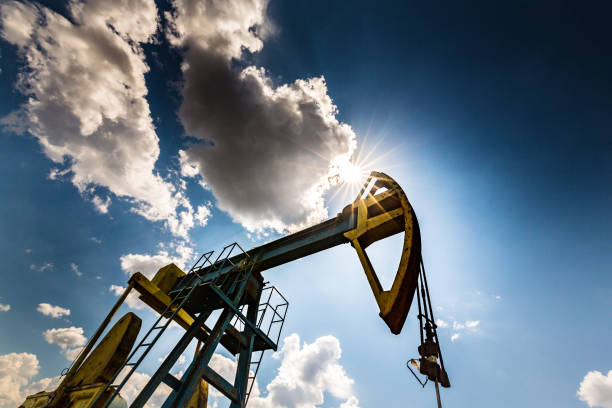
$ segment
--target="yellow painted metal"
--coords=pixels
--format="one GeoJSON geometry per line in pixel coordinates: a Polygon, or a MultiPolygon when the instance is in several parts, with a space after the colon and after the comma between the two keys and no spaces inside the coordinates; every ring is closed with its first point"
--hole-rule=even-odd
{"type": "MultiPolygon", "coordinates": [[[[149,306],[159,313],[163,313],[167,306],[171,304],[172,300],[168,294],[152,282],[148,280],[145,276],[138,272],[130,277],[130,282],[140,294],[140,299],[149,306]]],[[[183,309],[181,309],[175,314],[174,321],[182,327],[187,330],[196,319],[183,309]]]]}
{"type": "Polygon", "coordinates": [[[133,313],[130,312],[125,315],[115,324],[85,361],[74,376],[70,380],[66,386],[71,387],[97,383],[105,383],[110,381],[116,371],[128,357],[132,347],[140,330],[141,324],[141,319],[133,313]]]}
{"type": "MultiPolygon", "coordinates": [[[[70,389],[65,395],[65,398],[62,403],[62,407],[71,408],[88,408],[94,401],[99,392],[103,391],[106,383],[97,383],[70,389]]],[[[39,392],[39,393],[28,396],[24,402],[18,408],[41,408],[46,406],[47,401],[52,394],[51,392],[39,392]]],[[[127,408],[127,403],[122,397],[117,396],[110,405],[110,408],[127,408]]],[[[108,396],[99,401],[95,408],[102,407],[104,403],[110,396],[112,389],[107,392],[108,396]]]]}
{"type": "MultiPolygon", "coordinates": [[[[126,360],[137,337],[141,326],[141,319],[131,312],[125,315],[113,326],[96,347],[87,357],[81,366],[75,369],[72,376],[65,381],[53,392],[40,392],[27,397],[20,407],[29,408],[48,407],[51,402],[53,407],[72,408],[87,408],[94,402],[100,392],[103,392],[106,384],[126,360]]],[[[118,395],[109,408],[127,408],[127,403],[118,395]]],[[[114,389],[109,389],[104,397],[98,401],[97,406],[102,406],[112,393],[114,389]]]]}
{"type": "MultiPolygon", "coordinates": [[[[158,271],[151,282],[145,276],[140,273],[136,273],[131,277],[130,282],[133,286],[140,294],[141,300],[159,313],[162,313],[173,300],[167,294],[178,279],[186,274],[174,264],[169,264],[158,271]]],[[[200,385],[196,390],[189,401],[188,408],[206,408],[208,399],[208,384],[205,380],[201,380],[200,385]]],[[[185,329],[188,329],[194,321],[194,317],[183,309],[180,309],[174,318],[175,322],[185,329]]],[[[202,332],[207,333],[207,331],[202,327],[202,332]]]]}
{"type": "Polygon", "coordinates": [[[207,408],[208,393],[208,389],[209,385],[205,380],[201,380],[200,385],[196,390],[192,396],[187,406],[189,408],[207,408]]]}
{"type": "Polygon", "coordinates": [[[108,325],[117,311],[123,303],[133,288],[132,284],[129,284],[115,304],[111,309],[104,320],[90,339],[85,347],[79,354],[60,384],[50,397],[51,400],[46,405],[47,408],[64,408],[60,405],[63,400],[67,385],[72,379],[77,372],[81,365],[108,325]]]}
{"type": "Polygon", "coordinates": [[[181,277],[187,275],[180,268],[173,263],[165,266],[158,270],[158,271],[151,281],[151,283],[157,286],[161,290],[166,293],[169,293],[178,279],[181,277]]]}
{"type": "MultiPolygon", "coordinates": [[[[137,336],[141,325],[141,320],[135,314],[130,312],[121,318],[104,337],[79,368],[74,370],[74,375],[64,384],[61,399],[54,398],[54,406],[66,408],[88,408],[95,400],[99,392],[103,391],[107,381],[110,380],[115,371],[127,358],[137,336]]],[[[130,288],[136,289],[151,307],[163,311],[171,299],[167,294],[141,274],[137,273],[130,280],[130,288]]],[[[57,390],[52,392],[43,391],[29,396],[18,408],[37,408],[46,407],[50,397],[56,395],[57,390]]],[[[200,386],[192,396],[188,404],[188,408],[206,408],[208,397],[208,383],[202,379],[200,386]]],[[[172,280],[171,276],[178,276],[176,269],[183,273],[177,266],[162,268],[159,282],[167,284],[172,280]]],[[[192,316],[181,309],[174,320],[183,327],[188,328],[194,320],[192,316]]],[[[127,402],[120,396],[116,396],[109,408],[127,408],[127,402]]],[[[106,400],[114,392],[112,388],[106,391],[107,395],[100,399],[94,408],[103,406],[106,400]]]]}
{"type": "Polygon", "coordinates": [[[380,310],[380,315],[395,335],[400,333],[409,310],[416,288],[420,259],[420,236],[416,217],[408,200],[400,186],[386,174],[373,171],[352,206],[357,213],[357,226],[343,235],[350,241],[357,253],[371,288],[380,310]],[[404,233],[402,255],[396,276],[390,289],[384,290],[368,257],[365,249],[372,243],[403,231],[404,233]],[[381,188],[386,190],[376,194],[381,188]]]}
{"type": "MultiPolygon", "coordinates": [[[[68,408],[88,408],[91,403],[95,401],[97,394],[104,389],[105,383],[99,383],[75,388],[66,393],[66,396],[62,406],[68,408]]],[[[39,392],[39,393],[28,396],[24,402],[18,408],[40,408],[44,407],[52,393],[48,392],[39,392]]],[[[127,408],[127,402],[119,396],[116,396],[109,408],[127,408]]],[[[110,392],[107,392],[108,396],[102,399],[94,408],[101,407],[110,396],[110,392]]]]}

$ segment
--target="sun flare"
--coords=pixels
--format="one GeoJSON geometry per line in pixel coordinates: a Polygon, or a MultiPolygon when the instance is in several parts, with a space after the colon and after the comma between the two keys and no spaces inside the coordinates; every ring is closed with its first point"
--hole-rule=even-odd
{"type": "Polygon", "coordinates": [[[357,183],[361,182],[362,174],[363,173],[362,169],[350,161],[345,161],[339,168],[339,175],[341,179],[345,182],[353,184],[353,183],[357,183]]]}
{"type": "Polygon", "coordinates": [[[363,177],[364,173],[360,166],[356,164],[346,156],[339,156],[334,161],[332,165],[332,174],[336,177],[339,184],[345,183],[350,184],[356,184],[362,182],[363,177]]]}

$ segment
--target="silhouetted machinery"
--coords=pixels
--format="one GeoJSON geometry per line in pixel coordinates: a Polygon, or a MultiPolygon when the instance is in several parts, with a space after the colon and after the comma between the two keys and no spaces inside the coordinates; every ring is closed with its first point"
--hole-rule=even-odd
{"type": "Polygon", "coordinates": [[[216,258],[212,252],[204,253],[187,274],[173,264],[162,267],[151,281],[138,272],[131,277],[127,288],[66,374],[55,391],[38,393],[28,397],[22,407],[75,407],[112,408],[127,407],[127,403],[120,397],[121,390],[172,322],[186,330],[129,407],[143,407],[162,382],[172,389],[162,407],[206,407],[209,383],[230,399],[232,408],[246,406],[265,350],[276,350],[289,304],[276,288],[264,282],[263,271],[341,244],[350,243],[356,251],[378,305],[380,315],[394,335],[401,332],[415,294],[418,302],[421,344],[418,348],[421,358],[410,360],[419,372],[435,383],[439,401],[438,383],[446,388],[450,386],[439,345],[421,254],[421,242],[417,218],[403,191],[395,181],[383,173],[372,172],[356,199],[334,218],[245,252],[237,243],[226,246],[216,258]],[[396,276],[390,289],[384,291],[365,250],[370,244],[404,231],[402,255],[396,276]],[[158,319],[136,343],[142,320],[130,312],[122,317],[93,349],[118,309],[132,290],[136,290],[141,300],[159,314],[158,319]],[[232,384],[210,367],[209,363],[219,343],[237,358],[235,378],[232,384]],[[192,362],[180,379],[169,372],[193,339],[198,339],[198,346],[192,362]],[[209,320],[215,321],[211,328],[208,324],[209,320]]]}

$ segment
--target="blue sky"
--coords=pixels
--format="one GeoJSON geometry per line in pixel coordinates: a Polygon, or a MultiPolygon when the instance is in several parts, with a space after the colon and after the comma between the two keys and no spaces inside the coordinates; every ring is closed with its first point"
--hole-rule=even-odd
{"type": "MultiPolygon", "coordinates": [[[[238,28],[227,33],[208,7],[201,15],[183,12],[191,2],[158,3],[142,0],[137,11],[122,12],[119,2],[87,2],[80,15],[59,2],[1,3],[0,83],[1,150],[0,252],[5,266],[0,294],[0,328],[0,407],[9,406],[70,364],[66,355],[94,331],[116,299],[110,285],[125,285],[130,273],[171,260],[189,265],[194,254],[235,242],[249,248],[320,217],[322,209],[332,216],[352,200],[351,187],[319,185],[321,202],[300,196],[304,186],[314,187],[335,155],[351,154],[367,170],[384,170],[404,188],[419,218],[435,316],[449,325],[438,330],[452,387],[441,394],[447,406],[497,406],[612,407],[612,353],[610,349],[612,306],[612,124],[609,113],[612,105],[609,5],[601,3],[537,2],[436,4],[349,2],[244,2],[240,12],[223,11],[238,28]],[[129,64],[110,53],[88,60],[69,59],[79,43],[103,50],[104,41],[125,54],[129,64]],[[290,99],[320,107],[310,120],[296,121],[290,99]],[[42,56],[33,52],[46,33],[61,33],[60,44],[46,43],[42,56]],[[265,68],[265,74],[248,73],[248,85],[235,74],[250,67],[265,68]],[[54,26],[60,14],[70,19],[66,33],[54,26]],[[51,305],[71,310],[54,319],[51,305]],[[100,16],[116,28],[116,34],[94,19],[100,16]],[[284,118],[293,125],[286,129],[269,118],[284,118]],[[264,98],[262,89],[275,92],[275,100],[264,98]],[[338,111],[324,111],[329,97],[338,111]],[[29,371],[10,366],[20,360],[29,371]],[[47,23],[36,22],[36,16],[47,15],[47,23]],[[52,335],[67,327],[67,336],[52,335]],[[66,75],[57,85],[54,74],[66,75]],[[325,85],[310,79],[324,76],[325,85]],[[97,30],[105,36],[86,37],[97,30]]],[[[297,374],[288,369],[277,371],[282,362],[310,357],[320,360],[322,385],[302,380],[298,385],[324,397],[301,406],[390,407],[433,405],[433,388],[419,389],[404,363],[417,354],[418,330],[413,310],[400,336],[391,335],[381,319],[354,251],[345,245],[270,271],[265,274],[292,302],[283,334],[303,348],[266,358],[258,380],[264,408],[274,379],[297,374]],[[326,361],[316,350],[342,351],[326,361]],[[329,367],[341,366],[344,374],[332,376],[329,367]]],[[[374,264],[388,282],[399,258],[400,242],[394,237],[370,250],[374,264]]],[[[154,314],[142,308],[135,311],[149,323],[154,314]]],[[[150,375],[154,361],[142,371],[150,375]]]]}

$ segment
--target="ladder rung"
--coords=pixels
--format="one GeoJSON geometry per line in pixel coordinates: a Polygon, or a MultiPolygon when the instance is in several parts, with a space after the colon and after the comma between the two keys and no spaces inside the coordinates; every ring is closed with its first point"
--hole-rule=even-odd
{"type": "Polygon", "coordinates": [[[144,347],[149,346],[155,343],[152,342],[150,343],[144,343],[139,346],[140,347],[144,347]]]}
{"type": "Polygon", "coordinates": [[[135,361],[134,363],[126,363],[125,366],[135,366],[136,365],[135,361]]]}

